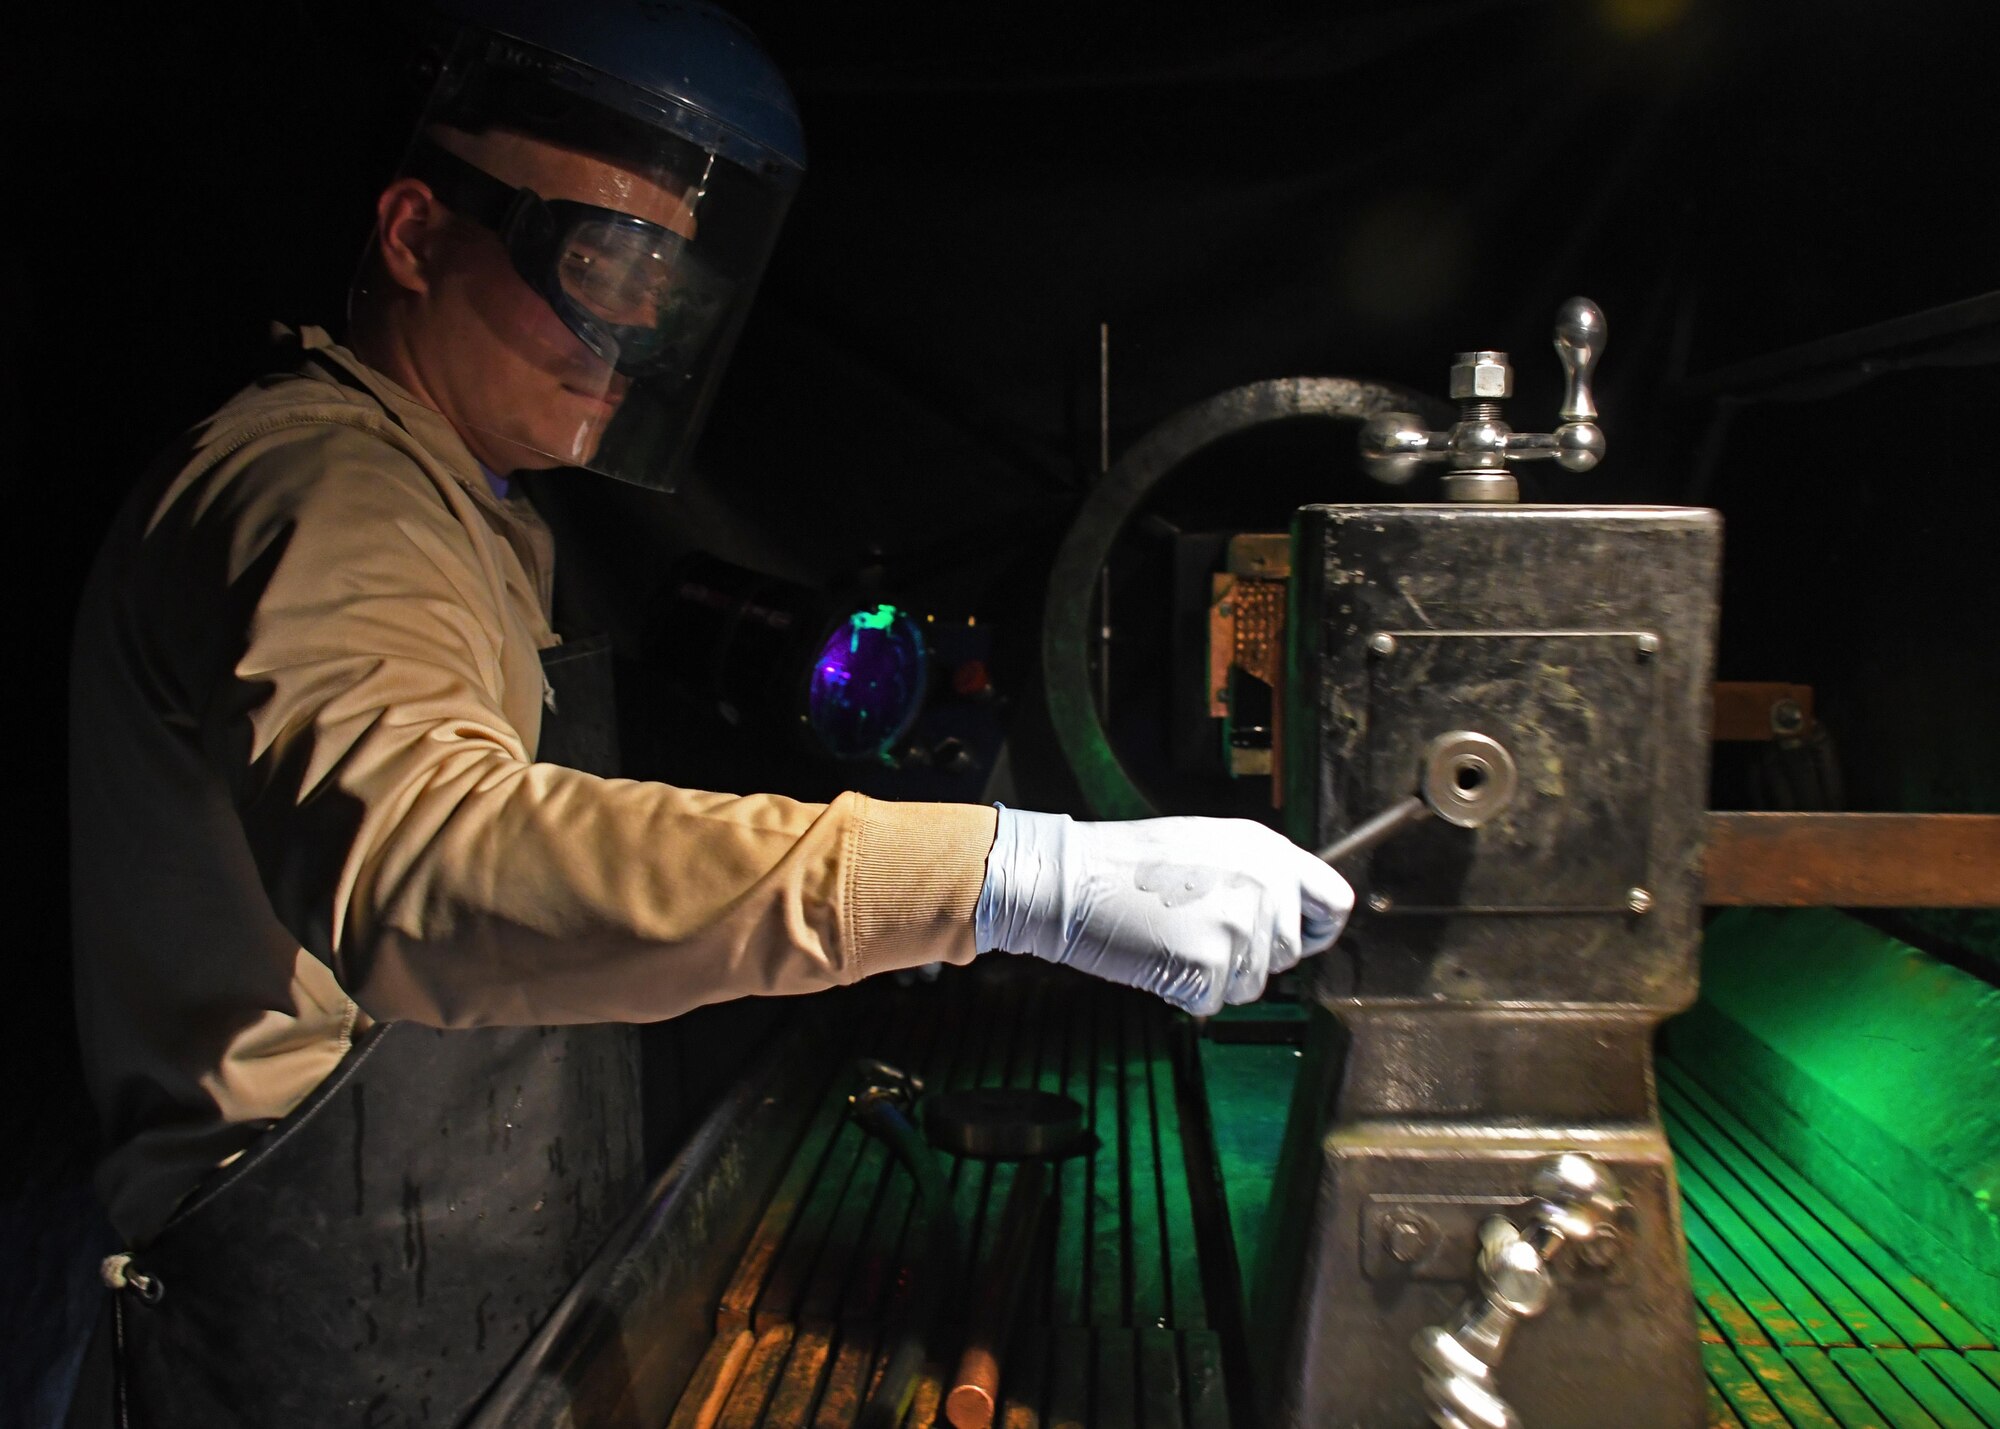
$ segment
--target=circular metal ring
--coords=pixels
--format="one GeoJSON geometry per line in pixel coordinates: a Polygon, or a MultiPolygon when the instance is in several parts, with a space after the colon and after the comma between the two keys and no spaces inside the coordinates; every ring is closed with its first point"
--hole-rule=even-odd
{"type": "Polygon", "coordinates": [[[1518,788],[1518,771],[1511,754],[1498,741],[1477,732],[1459,730],[1440,735],[1426,750],[1422,782],[1422,797],[1436,815],[1452,825],[1475,829],[1494,819],[1510,805],[1518,788]]]}
{"type": "Polygon", "coordinates": [[[1256,427],[1299,418],[1332,418],[1359,422],[1389,411],[1409,412],[1434,429],[1450,423],[1454,409],[1434,398],[1389,385],[1344,378],[1291,378],[1265,381],[1231,389],[1186,408],[1147,433],[1093,487],[1080,508],[1052,568],[1045,605],[1042,656],[1047,705],[1057,742],[1093,817],[1112,819],[1142,818],[1160,812],[1119,759],[1098,714],[1090,671],[1090,614],[1102,570],[1128,520],[1172,471],[1219,441],[1256,427]]]}
{"type": "Polygon", "coordinates": [[[1006,1160],[1067,1156],[1085,1148],[1084,1108],[1068,1096],[1029,1088],[973,1087],[931,1094],[923,1104],[924,1129],[933,1145],[954,1155],[1006,1160]]]}

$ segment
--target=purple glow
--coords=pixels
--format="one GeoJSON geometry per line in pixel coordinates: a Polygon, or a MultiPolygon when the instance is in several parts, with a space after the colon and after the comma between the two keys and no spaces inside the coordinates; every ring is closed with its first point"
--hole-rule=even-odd
{"type": "Polygon", "coordinates": [[[816,658],[807,696],[807,720],[813,732],[833,755],[847,759],[880,756],[906,731],[923,705],[927,667],[923,637],[913,618],[892,605],[885,604],[853,614],[829,636],[816,658]]]}

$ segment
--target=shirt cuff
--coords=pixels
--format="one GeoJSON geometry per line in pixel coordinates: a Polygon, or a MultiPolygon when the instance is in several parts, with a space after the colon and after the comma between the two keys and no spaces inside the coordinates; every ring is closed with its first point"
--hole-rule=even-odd
{"type": "Polygon", "coordinates": [[[857,978],[933,962],[968,963],[977,954],[973,917],[985,878],[986,859],[994,841],[997,815],[992,806],[880,801],[857,796],[861,802],[846,894],[852,968],[857,978]]]}

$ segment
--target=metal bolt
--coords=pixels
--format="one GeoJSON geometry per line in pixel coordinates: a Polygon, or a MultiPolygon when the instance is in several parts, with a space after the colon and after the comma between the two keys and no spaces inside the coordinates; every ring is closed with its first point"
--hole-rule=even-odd
{"type": "Polygon", "coordinates": [[[1394,637],[1387,632],[1377,632],[1371,636],[1368,642],[1368,650],[1376,656],[1385,658],[1394,654],[1397,648],[1397,643],[1394,637]]]}
{"type": "Polygon", "coordinates": [[[1770,716],[1771,727],[1774,733],[1781,736],[1791,736],[1799,734],[1804,729],[1805,719],[1803,708],[1795,700],[1783,699],[1778,701],[1771,707],[1770,716]]]}
{"type": "Polygon", "coordinates": [[[1602,1270],[1609,1268],[1617,1258],[1622,1248],[1620,1233],[1615,1225],[1606,1223],[1597,1227],[1593,1234],[1578,1246],[1579,1254],[1585,1264],[1595,1269],[1602,1270]]]}
{"type": "Polygon", "coordinates": [[[1368,895],[1366,902],[1370,910],[1377,913],[1387,913],[1393,905],[1390,896],[1381,892],[1373,892],[1368,895]]]}
{"type": "Polygon", "coordinates": [[[1638,635],[1636,641],[1636,646],[1639,656],[1643,659],[1649,658],[1658,653],[1661,647],[1661,640],[1655,633],[1645,632],[1638,635]]]}
{"type": "Polygon", "coordinates": [[[1653,907],[1653,897],[1647,889],[1636,887],[1629,891],[1627,898],[1627,906],[1630,912],[1636,915],[1643,915],[1653,907]]]}
{"type": "Polygon", "coordinates": [[[1425,1257],[1435,1245],[1437,1238],[1436,1228],[1428,1218],[1413,1212],[1400,1212],[1385,1218],[1381,1225],[1385,1245],[1391,1255],[1400,1262],[1413,1263],[1425,1257]]]}

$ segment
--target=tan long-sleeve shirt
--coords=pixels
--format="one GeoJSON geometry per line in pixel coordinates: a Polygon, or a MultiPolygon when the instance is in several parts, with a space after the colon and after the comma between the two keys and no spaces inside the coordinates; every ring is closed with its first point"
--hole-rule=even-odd
{"type": "Polygon", "coordinates": [[[371,1018],[453,1026],[655,1020],[740,994],[802,992],[932,960],[964,962],[995,815],[986,807],[883,803],[850,793],[825,806],[605,779],[534,761],[544,692],[538,651],[550,644],[551,542],[526,503],[498,499],[446,421],[312,328],[304,330],[293,370],[260,381],[227,404],[127,502],[96,565],[79,616],[72,672],[72,861],[78,1011],[86,1069],[110,1145],[98,1182],[115,1225],[134,1244],[151,1236],[196,1182],[298,1104],[333,1068],[371,1018]]]}

